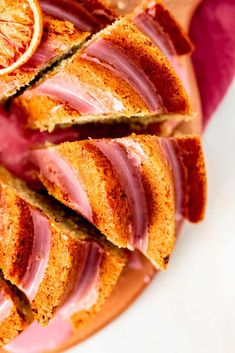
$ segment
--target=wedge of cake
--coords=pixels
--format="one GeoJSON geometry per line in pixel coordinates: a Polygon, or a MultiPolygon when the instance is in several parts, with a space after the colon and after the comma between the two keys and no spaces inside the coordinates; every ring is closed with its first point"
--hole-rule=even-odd
{"type": "Polygon", "coordinates": [[[126,257],[124,252],[120,251],[97,234],[97,231],[90,227],[79,218],[67,213],[56,204],[52,202],[46,197],[37,194],[28,189],[24,183],[12,177],[2,166],[0,172],[1,198],[1,221],[2,229],[0,243],[0,266],[5,277],[25,293],[31,304],[34,317],[42,325],[46,325],[64,303],[68,306],[65,313],[70,317],[75,314],[80,326],[84,323],[98,311],[110,293],[118,278],[125,263],[126,257]]]}
{"type": "Polygon", "coordinates": [[[43,12],[44,27],[42,40],[40,45],[36,52],[30,60],[12,73],[0,76],[0,102],[3,102],[21,89],[28,85],[37,78],[48,68],[76,49],[80,47],[89,36],[114,21],[115,15],[109,7],[100,0],[90,0],[86,1],[80,0],[41,0],[40,2],[43,12]]]}
{"type": "Polygon", "coordinates": [[[28,128],[53,131],[56,126],[102,121],[115,121],[124,120],[128,121],[149,119],[158,120],[164,117],[180,115],[184,118],[191,113],[189,100],[181,82],[172,68],[169,62],[159,48],[135,26],[130,18],[122,18],[93,37],[88,44],[71,58],[63,62],[35,86],[24,93],[15,100],[14,105],[28,128]]]}
{"type": "Polygon", "coordinates": [[[154,136],[142,135],[133,135],[129,137],[114,139],[89,140],[62,144],[58,146],[32,151],[32,162],[37,166],[39,178],[45,186],[49,193],[65,205],[81,214],[91,222],[112,242],[119,247],[134,249],[138,249],[148,257],[157,268],[165,269],[174,245],[175,238],[174,229],[175,221],[184,217],[193,222],[199,222],[204,216],[206,193],[206,178],[204,161],[200,138],[195,136],[183,137],[167,139],[154,136]]]}
{"type": "Polygon", "coordinates": [[[31,311],[30,306],[24,295],[8,282],[4,278],[0,271],[0,346],[5,345],[16,337],[29,326],[33,319],[33,316],[31,311]]]}

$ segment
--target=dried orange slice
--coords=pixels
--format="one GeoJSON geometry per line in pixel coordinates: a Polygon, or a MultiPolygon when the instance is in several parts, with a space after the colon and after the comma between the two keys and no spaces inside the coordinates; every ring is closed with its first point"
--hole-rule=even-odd
{"type": "Polygon", "coordinates": [[[43,28],[43,19],[40,5],[38,0],[0,0],[0,75],[12,72],[29,60],[39,46],[41,40],[43,28]]]}

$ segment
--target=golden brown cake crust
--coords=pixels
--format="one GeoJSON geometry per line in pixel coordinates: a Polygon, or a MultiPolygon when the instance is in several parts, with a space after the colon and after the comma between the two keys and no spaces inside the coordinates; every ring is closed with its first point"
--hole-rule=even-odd
{"type": "Polygon", "coordinates": [[[0,247],[0,267],[3,271],[6,277],[11,279],[15,283],[19,283],[22,279],[28,264],[28,260],[32,247],[34,230],[31,215],[27,203],[9,190],[8,188],[2,188],[1,193],[1,204],[3,212],[4,224],[2,231],[3,236],[1,236],[0,247]]]}
{"type": "MultiPolygon", "coordinates": [[[[98,148],[88,141],[82,141],[78,144],[63,144],[58,147],[58,151],[80,176],[83,181],[85,189],[87,190],[88,197],[91,201],[91,205],[93,212],[93,223],[104,233],[106,233],[107,224],[109,224],[110,238],[115,243],[116,238],[116,245],[126,247],[130,236],[129,225],[129,220],[131,216],[124,187],[121,183],[120,178],[116,171],[113,169],[111,164],[98,148]],[[105,213],[100,212],[101,205],[108,205],[109,209],[109,213],[105,212],[105,213]],[[92,171],[92,181],[90,172],[90,171],[92,171]],[[74,157],[74,152],[76,155],[76,160],[74,157]],[[121,218],[123,221],[119,222],[121,218]]],[[[62,203],[64,199],[63,197],[59,199],[62,203]]]]}
{"type": "Polygon", "coordinates": [[[105,0],[77,0],[79,4],[83,7],[96,18],[99,23],[100,21],[100,27],[102,28],[106,26],[112,22],[118,15],[115,8],[105,0]]]}
{"type": "Polygon", "coordinates": [[[177,141],[180,150],[180,154],[184,165],[186,185],[185,186],[184,194],[187,195],[187,199],[185,200],[184,215],[189,221],[196,223],[204,219],[205,213],[206,204],[207,196],[207,183],[205,163],[203,153],[200,137],[196,136],[192,136],[190,137],[187,136],[178,138],[177,141]]]}
{"type": "Polygon", "coordinates": [[[114,283],[118,281],[120,274],[125,266],[127,258],[125,252],[121,258],[117,251],[115,256],[114,251],[104,247],[104,252],[101,263],[100,268],[99,278],[100,278],[98,286],[98,299],[96,303],[88,310],[84,310],[78,313],[73,315],[71,319],[73,324],[74,329],[79,329],[83,327],[89,323],[100,310],[104,304],[106,299],[109,297],[112,292],[114,287],[114,283]]]}
{"type": "Polygon", "coordinates": [[[146,197],[148,201],[148,213],[149,217],[148,236],[148,245],[146,255],[152,261],[156,268],[161,269],[166,269],[169,259],[174,247],[175,241],[175,234],[174,213],[175,209],[174,204],[174,198],[173,175],[166,162],[165,156],[162,153],[162,149],[158,139],[156,136],[133,135],[133,140],[139,142],[147,157],[142,163],[141,170],[145,189],[146,197]]]}
{"type": "Polygon", "coordinates": [[[32,309],[34,316],[39,322],[43,326],[47,325],[49,321],[54,315],[63,302],[67,299],[72,290],[77,277],[78,271],[82,269],[80,264],[83,264],[85,253],[84,243],[83,243],[77,239],[71,239],[68,231],[67,233],[56,227],[56,224],[51,224],[50,227],[52,243],[49,261],[44,277],[43,281],[40,286],[37,294],[32,303],[32,309]]]}
{"type": "MultiPolygon", "coordinates": [[[[58,45],[61,43],[64,48],[71,48],[71,46],[78,44],[82,42],[87,39],[90,34],[89,32],[85,32],[81,31],[72,23],[68,21],[64,21],[54,17],[55,16],[43,14],[44,24],[44,31],[42,40],[51,42],[58,41],[58,45]]],[[[56,49],[58,54],[62,53],[63,49],[59,45],[56,49]]]]}

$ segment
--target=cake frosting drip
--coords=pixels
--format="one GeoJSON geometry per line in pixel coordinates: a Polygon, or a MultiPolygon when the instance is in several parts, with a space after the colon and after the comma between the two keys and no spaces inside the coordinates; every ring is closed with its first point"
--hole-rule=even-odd
{"type": "Polygon", "coordinates": [[[114,44],[110,41],[102,38],[100,38],[90,44],[84,51],[83,58],[94,61],[101,65],[106,67],[117,75],[123,79],[140,95],[147,106],[151,112],[160,113],[164,113],[165,110],[161,96],[159,95],[155,86],[148,75],[144,72],[145,71],[127,56],[123,49],[114,44]]]}
{"type": "Polygon", "coordinates": [[[50,183],[58,185],[60,189],[62,194],[67,196],[68,202],[72,208],[82,214],[86,218],[90,221],[92,221],[92,212],[89,200],[86,191],[82,182],[79,176],[59,154],[53,148],[45,150],[36,150],[31,153],[32,161],[39,169],[40,174],[50,182],[50,183]]]}
{"type": "Polygon", "coordinates": [[[169,35],[164,30],[160,24],[155,20],[154,6],[146,10],[146,12],[142,11],[133,18],[133,21],[140,30],[151,39],[154,44],[162,51],[169,61],[174,69],[177,73],[184,83],[186,83],[185,72],[180,63],[179,58],[176,51],[173,43],[169,35]]]}
{"type": "Polygon", "coordinates": [[[0,322],[2,322],[8,318],[9,317],[14,306],[14,304],[10,298],[8,297],[4,291],[3,289],[0,293],[0,322]]]}
{"type": "Polygon", "coordinates": [[[183,198],[182,183],[182,177],[180,164],[176,149],[177,148],[175,140],[173,138],[169,138],[167,139],[161,138],[160,141],[162,147],[172,171],[174,180],[175,198],[175,217],[176,221],[181,219],[182,217],[183,198]]]}
{"type": "Polygon", "coordinates": [[[112,16],[108,15],[103,8],[95,9],[95,7],[93,11],[88,11],[80,4],[75,0],[41,0],[40,2],[43,12],[47,14],[52,15],[64,21],[69,21],[75,25],[78,29],[84,32],[94,32],[101,28],[105,25],[109,23],[113,20],[112,16]]]}
{"type": "Polygon", "coordinates": [[[59,313],[61,315],[66,319],[68,319],[74,314],[82,310],[87,310],[91,308],[97,301],[98,295],[97,286],[99,278],[99,274],[101,259],[102,261],[103,250],[97,243],[93,242],[85,243],[85,249],[86,255],[84,263],[83,269],[80,274],[79,274],[72,294],[62,308],[59,313]]]}
{"type": "Polygon", "coordinates": [[[170,37],[169,36],[164,30],[158,22],[151,16],[151,12],[140,12],[139,14],[134,17],[133,22],[137,25],[139,29],[149,37],[155,45],[159,47],[164,54],[168,57],[175,56],[177,55],[176,51],[170,37]]]}
{"type": "Polygon", "coordinates": [[[128,140],[121,142],[117,141],[100,141],[90,142],[94,145],[102,152],[111,163],[120,177],[126,193],[132,214],[132,221],[131,223],[132,235],[129,241],[129,248],[132,249],[136,248],[145,253],[147,248],[148,232],[148,211],[147,202],[141,176],[141,160],[144,154],[141,150],[141,146],[128,140]]]}
{"type": "Polygon", "coordinates": [[[40,286],[43,280],[48,263],[50,254],[51,244],[51,239],[50,226],[47,218],[42,215],[41,212],[35,209],[31,208],[30,210],[33,222],[34,230],[34,236],[32,250],[31,254],[29,258],[28,265],[26,271],[19,287],[26,295],[32,302],[36,296],[40,286]]]}
{"type": "Polygon", "coordinates": [[[116,98],[107,90],[105,91],[94,86],[87,85],[78,79],[74,77],[67,74],[62,73],[58,73],[53,76],[49,78],[31,90],[24,93],[25,96],[44,95],[51,97],[70,106],[72,108],[76,110],[80,115],[99,114],[105,114],[123,110],[123,106],[121,102],[116,98]]]}
{"type": "Polygon", "coordinates": [[[13,353],[40,353],[57,348],[72,336],[73,328],[70,319],[73,314],[82,310],[88,310],[96,303],[98,295],[97,286],[99,278],[100,266],[102,258],[103,252],[102,248],[95,242],[85,243],[85,248],[86,254],[83,266],[83,269],[78,275],[77,281],[75,285],[73,293],[64,305],[46,327],[42,327],[36,322],[33,323],[22,333],[9,344],[4,347],[4,349],[13,353]]]}
{"type": "Polygon", "coordinates": [[[53,41],[50,39],[46,39],[40,43],[40,45],[34,54],[21,68],[21,70],[28,71],[30,71],[41,68],[46,64],[50,62],[57,54],[66,50],[66,46],[62,43],[57,40],[58,41],[53,41]]]}
{"type": "Polygon", "coordinates": [[[41,67],[50,61],[56,54],[54,48],[51,46],[49,46],[41,45],[27,63],[23,67],[22,65],[22,69],[26,71],[28,70],[30,71],[35,69],[41,67]]]}

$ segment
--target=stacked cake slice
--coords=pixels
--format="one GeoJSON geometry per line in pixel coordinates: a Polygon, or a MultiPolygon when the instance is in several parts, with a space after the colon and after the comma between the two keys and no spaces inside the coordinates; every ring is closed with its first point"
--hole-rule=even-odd
{"type": "Polygon", "coordinates": [[[52,202],[48,197],[39,195],[28,189],[25,184],[8,173],[2,166],[0,172],[1,198],[1,222],[2,228],[0,246],[0,266],[6,279],[18,287],[29,300],[34,317],[41,325],[45,325],[61,309],[66,320],[73,318],[75,325],[81,326],[95,314],[99,311],[105,300],[109,295],[118,279],[126,260],[126,256],[124,252],[117,249],[105,240],[92,228],[79,218],[65,212],[59,205],[52,202]]]}

